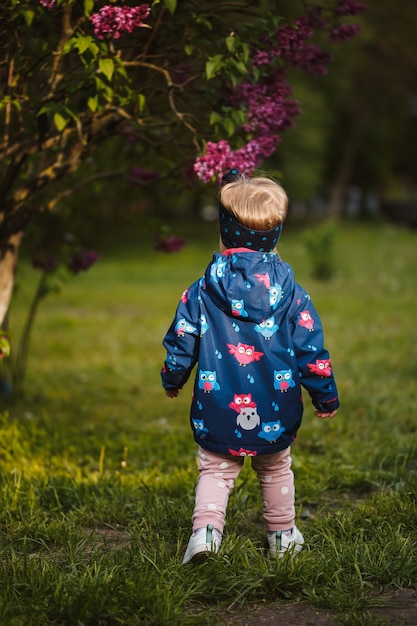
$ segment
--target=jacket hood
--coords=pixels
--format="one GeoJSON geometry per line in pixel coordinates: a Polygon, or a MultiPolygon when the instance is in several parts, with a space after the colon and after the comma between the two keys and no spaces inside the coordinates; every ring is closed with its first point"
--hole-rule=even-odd
{"type": "Polygon", "coordinates": [[[239,248],[226,250],[223,254],[216,252],[205,273],[205,282],[206,292],[215,305],[230,317],[239,318],[258,323],[265,322],[277,315],[281,316],[283,312],[289,305],[294,288],[294,279],[291,267],[280,259],[276,253],[265,253],[239,248]]]}

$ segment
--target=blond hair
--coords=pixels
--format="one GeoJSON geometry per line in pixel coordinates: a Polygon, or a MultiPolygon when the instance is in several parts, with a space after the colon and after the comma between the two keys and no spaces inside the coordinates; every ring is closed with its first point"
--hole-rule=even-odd
{"type": "Polygon", "coordinates": [[[282,223],[287,215],[288,199],[285,190],[271,179],[264,177],[257,177],[246,179],[242,177],[236,181],[224,185],[220,191],[220,200],[222,204],[240,223],[249,228],[265,231],[273,228],[282,223]]]}

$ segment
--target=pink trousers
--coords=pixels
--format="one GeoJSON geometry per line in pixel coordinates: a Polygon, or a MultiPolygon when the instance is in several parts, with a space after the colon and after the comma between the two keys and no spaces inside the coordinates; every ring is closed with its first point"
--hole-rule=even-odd
{"type": "MultiPolygon", "coordinates": [[[[229,495],[236,479],[243,467],[245,457],[218,454],[199,448],[198,454],[199,460],[199,474],[196,489],[195,507],[192,518],[194,530],[204,527],[208,524],[212,524],[218,531],[223,532],[229,495]]],[[[268,531],[291,529],[294,525],[295,515],[294,495],[294,478],[291,466],[290,447],[275,454],[250,457],[253,468],[257,475],[260,485],[263,501],[263,515],[268,531]]]]}

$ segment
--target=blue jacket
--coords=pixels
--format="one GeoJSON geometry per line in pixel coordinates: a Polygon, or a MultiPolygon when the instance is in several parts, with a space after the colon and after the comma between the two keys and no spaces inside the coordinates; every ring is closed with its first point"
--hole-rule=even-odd
{"type": "Polygon", "coordinates": [[[289,446],[296,436],[303,413],[301,385],[308,391],[316,408],[329,413],[340,406],[328,352],[324,348],[321,322],[308,294],[295,280],[292,268],[275,253],[265,253],[239,248],[215,254],[203,277],[183,293],[174,318],[163,343],[168,353],[161,373],[163,387],[168,390],[180,389],[187,381],[193,368],[197,364],[191,410],[191,424],[196,442],[202,447],[218,453],[246,456],[275,453],[289,446]]]}

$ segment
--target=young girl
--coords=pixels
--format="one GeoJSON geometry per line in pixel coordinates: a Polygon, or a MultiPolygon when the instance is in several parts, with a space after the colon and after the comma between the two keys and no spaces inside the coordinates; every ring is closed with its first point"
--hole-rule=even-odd
{"type": "Polygon", "coordinates": [[[301,386],[308,390],[319,418],[334,417],[339,403],[329,355],[324,346],[321,322],[308,294],[295,281],[292,268],[279,257],[275,249],[287,211],[288,200],[283,188],[267,177],[246,178],[234,169],[223,176],[219,203],[220,253],[215,253],[203,277],[183,293],[173,321],[164,339],[167,356],[162,372],[162,383],[168,397],[175,398],[197,364],[191,411],[191,426],[198,446],[199,470],[193,518],[193,531],[182,563],[198,561],[211,551],[217,551],[221,544],[229,495],[248,455],[259,480],[263,501],[263,511],[270,553],[281,557],[286,551],[299,552],[304,542],[303,536],[295,524],[294,479],[291,467],[290,446],[296,437],[303,413],[301,386]]]}

